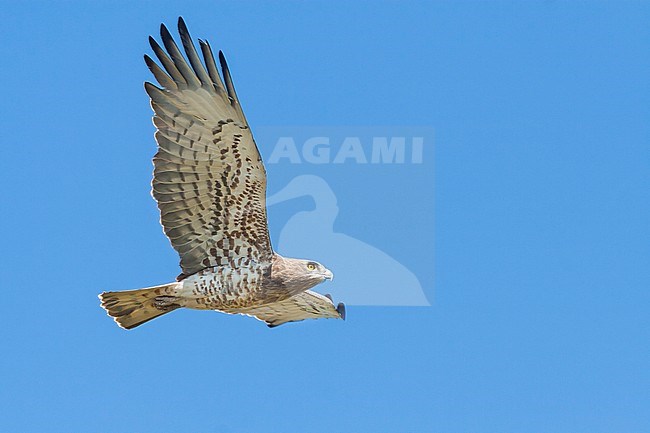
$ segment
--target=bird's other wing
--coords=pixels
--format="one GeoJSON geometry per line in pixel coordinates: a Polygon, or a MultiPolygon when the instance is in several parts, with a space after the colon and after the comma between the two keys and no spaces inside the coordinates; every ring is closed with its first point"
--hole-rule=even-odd
{"type": "Polygon", "coordinates": [[[300,321],[307,319],[330,318],[345,319],[345,307],[343,303],[339,303],[338,306],[334,306],[331,297],[322,295],[309,290],[300,293],[280,302],[249,308],[239,313],[252,316],[262,321],[266,322],[269,327],[275,327],[285,323],[300,321]]]}
{"type": "Polygon", "coordinates": [[[270,262],[273,253],[268,232],[265,200],[266,190],[266,173],[258,150],[238,100],[224,56],[219,52],[222,81],[211,48],[207,42],[199,40],[205,64],[200,60],[183,19],[179,18],[178,27],[188,64],[165,25],[160,25],[164,50],[153,38],[149,38],[152,48],[162,67],[145,54],[145,61],[160,87],[146,81],[145,86],[155,113],[153,119],[158,150],[153,160],[155,169],[151,192],[158,204],[163,228],[173,247],[180,254],[181,278],[206,268],[228,264],[232,266],[249,266],[251,260],[260,265],[270,262]]]}

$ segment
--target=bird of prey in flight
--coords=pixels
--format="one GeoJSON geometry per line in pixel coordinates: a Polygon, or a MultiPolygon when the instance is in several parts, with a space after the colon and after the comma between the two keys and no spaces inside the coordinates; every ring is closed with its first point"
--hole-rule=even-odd
{"type": "Polygon", "coordinates": [[[266,203],[266,172],[257,147],[235,91],[230,72],[221,51],[218,56],[221,75],[209,43],[199,40],[204,63],[200,59],[183,19],[179,17],[178,28],[187,61],[166,27],[161,25],[162,48],[151,36],[149,40],[159,64],[145,54],[145,61],[160,86],[145,82],[145,89],[151,99],[158,151],[153,159],[154,167],[152,194],[157,202],[164,232],[179,255],[182,272],[176,282],[137,290],[105,292],[100,295],[101,305],[121,328],[130,329],[179,308],[187,308],[253,316],[273,327],[288,322],[314,318],[345,318],[344,304],[334,305],[331,298],[308,290],[334,275],[317,261],[283,257],[273,251],[267,226],[266,203]]]}

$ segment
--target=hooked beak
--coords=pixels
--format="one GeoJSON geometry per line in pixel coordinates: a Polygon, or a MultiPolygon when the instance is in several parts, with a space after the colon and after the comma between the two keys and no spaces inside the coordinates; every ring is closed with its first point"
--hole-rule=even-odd
{"type": "Polygon", "coordinates": [[[323,275],[325,279],[332,280],[333,280],[333,274],[330,270],[326,269],[323,275]]]}

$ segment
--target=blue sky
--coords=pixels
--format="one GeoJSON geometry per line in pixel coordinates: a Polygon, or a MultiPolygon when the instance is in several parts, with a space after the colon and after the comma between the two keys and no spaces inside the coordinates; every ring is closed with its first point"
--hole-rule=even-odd
{"type": "MultiPolygon", "coordinates": [[[[297,431],[446,432],[644,432],[650,430],[649,211],[650,5],[646,2],[452,2],[424,3],[92,2],[2,2],[0,79],[4,85],[0,121],[2,204],[0,224],[3,241],[0,314],[1,321],[0,431],[200,432],[297,431]],[[255,320],[207,312],[179,311],[130,332],[122,331],[100,310],[96,296],[101,290],[121,290],[168,282],[178,273],[178,259],[158,225],[157,209],[149,194],[154,148],[151,111],[141,82],[151,78],[141,58],[162,21],[174,29],[177,16],[184,15],[194,38],[204,38],[225,51],[251,128],[319,126],[428,127],[435,131],[435,157],[420,167],[329,167],[340,210],[335,229],[388,252],[418,275],[432,307],[349,307],[347,321],[314,321],[269,329],[255,320]]],[[[320,173],[316,167],[280,164],[269,167],[269,189],[277,190],[295,174],[320,173]]],[[[285,216],[311,205],[304,197],[273,212],[270,229],[276,243],[285,216]]],[[[373,268],[361,258],[354,262],[361,274],[373,268]]]]}

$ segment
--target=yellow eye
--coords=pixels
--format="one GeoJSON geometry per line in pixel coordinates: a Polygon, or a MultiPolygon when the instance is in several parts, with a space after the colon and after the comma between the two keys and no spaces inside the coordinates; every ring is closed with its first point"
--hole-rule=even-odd
{"type": "Polygon", "coordinates": [[[316,269],[316,265],[313,263],[308,263],[307,266],[308,269],[312,271],[316,269]]]}

